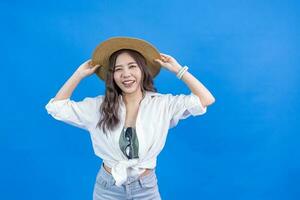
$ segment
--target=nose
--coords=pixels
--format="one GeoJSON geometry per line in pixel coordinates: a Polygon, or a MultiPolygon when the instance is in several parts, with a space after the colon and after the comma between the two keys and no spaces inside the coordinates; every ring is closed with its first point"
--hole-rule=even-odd
{"type": "Polygon", "coordinates": [[[123,78],[127,78],[131,76],[131,75],[130,71],[125,69],[124,71],[123,69],[122,76],[123,78]]]}

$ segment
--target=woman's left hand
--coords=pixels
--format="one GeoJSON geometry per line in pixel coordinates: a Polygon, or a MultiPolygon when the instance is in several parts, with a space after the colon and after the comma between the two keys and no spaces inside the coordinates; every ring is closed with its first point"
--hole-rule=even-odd
{"type": "Polygon", "coordinates": [[[159,63],[162,66],[166,68],[172,72],[177,73],[182,66],[176,61],[176,59],[171,56],[166,54],[160,53],[161,57],[160,59],[154,59],[154,61],[159,63]]]}

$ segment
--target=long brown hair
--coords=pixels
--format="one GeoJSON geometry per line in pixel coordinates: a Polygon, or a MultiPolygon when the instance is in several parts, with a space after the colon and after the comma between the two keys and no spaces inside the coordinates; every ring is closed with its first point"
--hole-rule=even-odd
{"type": "Polygon", "coordinates": [[[106,86],[105,96],[103,101],[99,109],[100,114],[100,118],[97,124],[97,127],[102,127],[104,134],[107,134],[106,129],[112,130],[120,123],[119,114],[120,104],[119,99],[119,95],[122,95],[122,91],[114,81],[114,70],[117,58],[120,54],[125,52],[129,54],[136,62],[142,73],[141,82],[141,89],[144,96],[146,91],[150,91],[157,92],[157,90],[154,86],[152,76],[147,66],[146,60],[143,55],[142,55],[137,51],[129,49],[122,49],[115,52],[110,56],[109,61],[109,68],[107,73],[105,82],[106,86]]]}

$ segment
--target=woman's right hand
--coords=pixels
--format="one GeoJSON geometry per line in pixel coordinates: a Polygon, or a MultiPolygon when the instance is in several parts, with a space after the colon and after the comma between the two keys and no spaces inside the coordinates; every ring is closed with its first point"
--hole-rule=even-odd
{"type": "Polygon", "coordinates": [[[88,76],[89,76],[94,73],[97,69],[98,68],[101,66],[98,64],[94,66],[92,64],[92,59],[88,59],[88,60],[81,64],[76,71],[76,72],[82,79],[88,76]]]}

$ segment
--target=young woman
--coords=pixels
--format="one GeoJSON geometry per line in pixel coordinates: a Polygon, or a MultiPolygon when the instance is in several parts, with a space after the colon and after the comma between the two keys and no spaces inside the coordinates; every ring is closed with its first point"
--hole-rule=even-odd
{"type": "Polygon", "coordinates": [[[192,116],[202,115],[215,100],[211,93],[207,90],[203,84],[187,71],[188,67],[183,67],[171,56],[158,52],[152,44],[138,38],[122,37],[115,37],[107,40],[97,46],[92,58],[81,64],[78,68],[46,106],[47,111],[56,119],[86,130],[90,132],[93,146],[96,155],[100,157],[103,161],[96,178],[93,195],[93,200],[154,199],[161,199],[155,171],[157,157],[163,148],[166,141],[168,130],[177,125],[179,120],[192,116]],[[162,66],[175,75],[187,85],[191,91],[190,95],[179,94],[181,95],[164,94],[158,93],[153,83],[153,79],[159,72],[162,66]],[[73,92],[81,80],[95,73],[100,79],[105,81],[106,89],[105,94],[94,97],[87,97],[77,102],[70,99],[73,92]]]}

